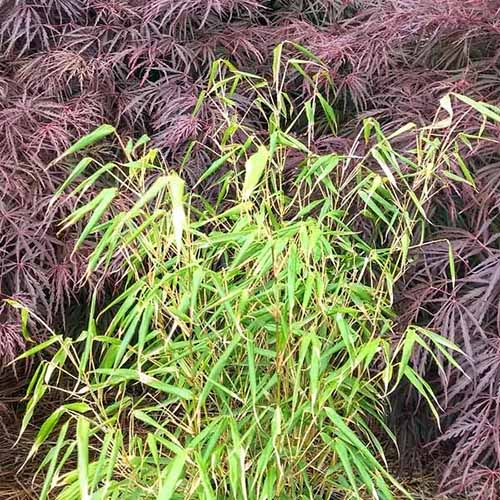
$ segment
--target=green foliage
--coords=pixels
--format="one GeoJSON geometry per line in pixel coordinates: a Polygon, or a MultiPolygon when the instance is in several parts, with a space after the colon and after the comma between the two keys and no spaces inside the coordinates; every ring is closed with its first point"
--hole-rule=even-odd
{"type": "MultiPolygon", "coordinates": [[[[94,237],[97,242],[88,264],[88,273],[105,272],[119,256],[124,289],[100,313],[94,301],[87,329],[74,339],[55,336],[48,342],[59,347],[51,358],[40,365],[30,387],[31,399],[23,427],[48,389],[62,391],[68,399],[45,423],[38,434],[33,453],[50,437],[58,436],[40,466],[44,477],[43,500],[53,492],[57,499],[162,498],[238,499],[327,498],[334,493],[344,493],[347,498],[392,498],[396,490],[408,495],[388,471],[381,438],[393,438],[385,423],[389,395],[405,377],[429,404],[437,417],[437,405],[431,389],[412,367],[411,355],[415,346],[450,357],[453,345],[431,332],[410,325],[404,332],[397,328],[392,306],[394,286],[409,264],[409,248],[415,231],[425,219],[425,204],[433,194],[436,172],[445,160],[448,143],[432,136],[432,129],[414,130],[415,153],[407,158],[408,169],[403,172],[392,159],[402,158],[374,120],[366,122],[363,133],[371,145],[365,159],[317,153],[291,135],[284,123],[305,119],[312,135],[320,108],[330,121],[332,113],[318,91],[303,109],[294,110],[279,85],[231,70],[222,78],[214,77],[204,99],[218,99],[222,115],[230,118],[231,92],[243,82],[259,95],[254,105],[268,116],[269,135],[259,138],[244,124],[230,120],[221,132],[220,158],[206,172],[218,195],[211,201],[186,187],[179,174],[171,171],[141,142],[125,146],[125,161],[105,166],[117,182],[69,216],[66,226],[86,221],[79,242],[94,237]],[[296,172],[291,177],[287,162],[291,152],[303,155],[296,172]],[[382,163],[380,174],[366,166],[368,156],[382,163]],[[369,224],[372,236],[365,238],[356,228],[369,224]]],[[[78,174],[86,176],[75,192],[95,174],[85,174],[80,163],[78,174]]]]}

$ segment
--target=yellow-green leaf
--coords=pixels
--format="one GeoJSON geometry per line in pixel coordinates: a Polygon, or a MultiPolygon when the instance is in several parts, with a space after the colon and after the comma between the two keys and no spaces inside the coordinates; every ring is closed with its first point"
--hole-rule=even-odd
{"type": "Polygon", "coordinates": [[[268,163],[269,157],[269,152],[266,146],[261,145],[256,153],[253,154],[247,161],[245,167],[245,177],[242,194],[243,201],[246,201],[250,198],[259,182],[268,163]]]}

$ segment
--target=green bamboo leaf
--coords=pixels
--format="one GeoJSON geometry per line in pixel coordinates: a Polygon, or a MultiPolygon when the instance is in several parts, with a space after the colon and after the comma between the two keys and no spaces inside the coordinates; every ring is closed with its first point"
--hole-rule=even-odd
{"type": "Polygon", "coordinates": [[[44,443],[51,434],[61,417],[64,413],[74,411],[80,413],[88,412],[91,408],[85,403],[69,403],[56,409],[44,422],[40,428],[28,456],[29,459],[35,454],[36,454],[41,445],[44,443]]]}
{"type": "Polygon", "coordinates": [[[399,364],[398,376],[396,381],[395,386],[398,386],[401,380],[405,373],[405,369],[409,366],[409,362],[413,351],[416,339],[416,335],[413,329],[409,328],[406,332],[403,338],[402,343],[403,346],[401,358],[399,364]]]}
{"type": "Polygon", "coordinates": [[[77,422],[77,438],[78,460],[78,479],[80,495],[81,500],[90,500],[89,491],[88,475],[89,455],[89,422],[84,416],[79,416],[77,422]]]}
{"type": "Polygon", "coordinates": [[[59,432],[57,441],[54,447],[50,451],[51,456],[48,469],[46,473],[42,489],[40,493],[40,500],[47,500],[49,493],[54,486],[53,481],[55,470],[58,463],[59,455],[64,445],[64,441],[69,427],[69,421],[64,423],[59,432]]]}
{"type": "Polygon", "coordinates": [[[75,252],[87,238],[92,231],[94,230],[113,200],[116,196],[118,192],[116,188],[108,188],[101,191],[101,192],[96,199],[98,203],[93,212],[87,224],[80,234],[74,248],[75,252]]]}
{"type": "Polygon", "coordinates": [[[294,309],[297,291],[296,288],[298,271],[299,265],[296,246],[292,243],[290,250],[287,267],[287,298],[289,317],[292,318],[294,309]]]}
{"type": "Polygon", "coordinates": [[[261,145],[256,153],[253,154],[247,161],[245,167],[245,177],[242,192],[242,200],[247,201],[251,197],[263,174],[267,166],[269,159],[269,152],[266,146],[261,145]]]}
{"type": "Polygon", "coordinates": [[[439,404],[431,388],[428,383],[409,366],[406,366],[404,373],[405,376],[408,380],[415,388],[422,397],[426,400],[431,411],[439,427],[440,423],[439,415],[437,409],[439,404]]]}
{"type": "Polygon", "coordinates": [[[141,374],[139,377],[139,380],[146,385],[161,391],[167,394],[171,394],[185,400],[189,400],[193,398],[193,393],[188,389],[180,387],[175,386],[171,384],[166,383],[156,379],[148,375],[141,374]]]}
{"type": "Polygon", "coordinates": [[[211,390],[213,386],[219,375],[224,368],[230,356],[234,350],[239,345],[241,338],[241,334],[236,334],[234,338],[225,351],[215,364],[209,374],[207,380],[199,397],[198,404],[200,408],[203,405],[211,390]]]}
{"type": "Polygon", "coordinates": [[[39,448],[45,441],[51,433],[58,422],[64,410],[62,408],[58,408],[46,419],[40,428],[35,439],[35,441],[29,453],[28,458],[30,458],[35,454],[36,454],[39,448]]]}
{"type": "Polygon", "coordinates": [[[86,176],[84,180],[77,186],[73,190],[71,193],[72,196],[79,194],[80,196],[88,190],[96,185],[96,183],[102,175],[116,168],[116,164],[112,162],[108,162],[99,168],[94,172],[90,175],[86,176]]]}
{"type": "Polygon", "coordinates": [[[380,166],[392,185],[396,186],[397,184],[393,174],[390,167],[383,156],[377,148],[372,148],[371,153],[374,158],[380,166]]]}
{"type": "Polygon", "coordinates": [[[327,100],[319,93],[317,95],[324,113],[331,130],[335,135],[337,132],[338,126],[336,113],[333,108],[327,100]]]}
{"type": "Polygon", "coordinates": [[[28,358],[41,351],[47,348],[51,345],[57,342],[61,342],[63,338],[61,335],[56,335],[51,337],[47,340],[24,352],[14,360],[17,361],[28,358]]]}
{"type": "Polygon", "coordinates": [[[382,211],[373,200],[371,195],[366,192],[362,190],[358,194],[365,203],[374,213],[374,214],[388,226],[391,227],[391,223],[386,217],[382,211]]]}
{"type": "Polygon", "coordinates": [[[337,438],[335,441],[334,448],[337,453],[339,457],[352,489],[352,493],[354,494],[354,498],[361,499],[358,488],[354,472],[352,467],[351,460],[348,453],[346,445],[342,441],[342,440],[337,438]]]}
{"type": "Polygon", "coordinates": [[[450,271],[450,274],[453,287],[454,287],[456,282],[456,278],[455,259],[453,249],[451,244],[448,240],[447,242],[448,248],[448,259],[450,271]]]}
{"type": "Polygon", "coordinates": [[[500,114],[497,108],[484,102],[476,101],[466,96],[454,93],[451,93],[458,99],[467,104],[484,116],[485,118],[489,118],[495,122],[500,122],[500,114]]]}
{"type": "Polygon", "coordinates": [[[185,182],[176,174],[172,174],[167,177],[172,206],[172,222],[174,230],[174,236],[178,252],[182,247],[182,242],[183,234],[186,228],[186,216],[184,210],[184,192],[185,182]]]}
{"type": "Polygon", "coordinates": [[[161,480],[161,484],[157,498],[163,500],[170,500],[174,495],[177,489],[177,486],[183,475],[185,463],[186,463],[188,456],[187,451],[182,450],[174,458],[166,469],[161,480]]]}
{"type": "Polygon", "coordinates": [[[52,163],[58,162],[68,156],[69,156],[98,142],[104,138],[116,132],[116,130],[112,125],[104,124],[99,127],[90,133],[80,139],[52,163]]]}
{"type": "Polygon", "coordinates": [[[51,206],[56,200],[74,180],[84,172],[90,163],[94,161],[91,157],[86,157],[79,161],[79,162],[68,177],[65,180],[58,190],[55,192],[50,202],[51,206]]]}
{"type": "Polygon", "coordinates": [[[101,480],[105,470],[106,463],[109,459],[108,455],[114,438],[114,432],[107,432],[104,437],[104,439],[101,447],[98,461],[95,468],[95,471],[92,478],[92,482],[90,486],[90,490],[91,498],[94,499],[93,493],[95,492],[95,489],[101,480]]]}
{"type": "Polygon", "coordinates": [[[216,173],[233,155],[234,157],[234,151],[225,154],[216,160],[205,170],[196,183],[195,187],[202,182],[207,179],[212,175],[216,173]]]}
{"type": "Polygon", "coordinates": [[[272,70],[274,82],[275,86],[278,87],[279,83],[280,70],[281,66],[281,61],[283,46],[283,44],[279,44],[274,48],[273,53],[273,57],[272,70]]]}
{"type": "Polygon", "coordinates": [[[346,321],[342,313],[338,313],[334,316],[339,329],[341,336],[348,351],[350,357],[353,361],[355,356],[354,349],[354,345],[357,339],[355,333],[346,321]]]}
{"type": "Polygon", "coordinates": [[[141,209],[158,196],[170,183],[170,176],[159,176],[153,183],[139,198],[133,206],[127,213],[127,218],[131,219],[137,215],[141,209]]]}

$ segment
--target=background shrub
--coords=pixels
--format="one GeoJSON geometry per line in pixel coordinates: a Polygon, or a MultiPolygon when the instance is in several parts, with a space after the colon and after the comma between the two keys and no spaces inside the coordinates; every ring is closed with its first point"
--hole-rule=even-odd
{"type": "MultiPolygon", "coordinates": [[[[356,1],[320,0],[260,1],[256,0],[182,1],[0,0],[0,296],[18,299],[53,326],[78,329],[79,318],[87,314],[85,305],[100,276],[84,283],[85,262],[92,249],[90,242],[72,253],[81,226],[57,235],[57,222],[75,209],[75,199],[63,198],[48,212],[50,197],[71,171],[65,162],[49,163],[78,138],[104,122],[115,124],[123,136],[148,133],[168,166],[180,169],[191,188],[219,152],[214,138],[224,119],[210,101],[198,101],[213,61],[224,56],[240,68],[271,77],[273,48],[284,39],[305,45],[327,65],[321,90],[335,112],[334,126],[324,118],[308,145],[315,154],[333,152],[364,155],[366,146],[355,139],[363,118],[376,117],[386,134],[412,121],[422,124],[432,121],[441,96],[452,90],[492,104],[498,103],[499,2],[495,0],[364,0],[356,1]],[[195,140],[188,162],[183,163],[187,146],[195,140]]],[[[495,495],[500,461],[496,443],[499,272],[498,253],[498,123],[491,109],[484,133],[492,140],[461,144],[457,157],[449,156],[450,172],[463,178],[463,159],[474,185],[449,179],[426,209],[433,228],[429,244],[420,249],[417,263],[396,294],[401,324],[414,323],[433,328],[460,345],[468,357],[464,361],[470,379],[453,370],[444,377],[429,371],[425,353],[414,359],[415,366],[438,386],[446,413],[443,435],[453,452],[444,482],[456,490],[468,489],[478,495],[495,495]],[[449,244],[456,259],[453,271],[449,265],[449,244]]],[[[439,436],[437,427],[417,424],[425,417],[412,395],[393,401],[399,413],[400,442],[423,444],[439,436]]],[[[0,357],[4,365],[25,348],[18,310],[0,307],[0,357]]],[[[455,122],[471,136],[482,127],[484,113],[474,113],[466,103],[454,102],[455,122]]],[[[314,87],[295,74],[280,84],[294,103],[308,100],[314,87]]],[[[232,112],[240,116],[247,112],[253,93],[247,89],[238,93],[232,112]]],[[[116,157],[116,146],[102,142],[90,153],[105,162],[116,157]]],[[[114,294],[121,288],[118,272],[108,272],[103,294],[114,294]]],[[[258,113],[245,116],[257,134],[267,126],[258,113]]],[[[81,200],[91,200],[110,180],[102,178],[103,185],[89,186],[81,200]]],[[[412,135],[397,137],[399,150],[411,148],[412,135]]],[[[307,136],[307,126],[295,122],[293,132],[299,138],[307,136]]],[[[289,44],[285,49],[290,57],[307,58],[289,44]]],[[[215,194],[207,182],[202,187],[207,198],[215,194]]],[[[356,228],[369,235],[372,226],[365,224],[356,228]]],[[[289,166],[299,161],[300,155],[290,154],[289,166]]]]}

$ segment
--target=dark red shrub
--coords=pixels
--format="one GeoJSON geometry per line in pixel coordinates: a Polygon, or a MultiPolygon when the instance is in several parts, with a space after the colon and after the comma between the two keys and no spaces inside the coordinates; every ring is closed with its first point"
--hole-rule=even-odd
{"type": "MultiPolygon", "coordinates": [[[[450,90],[492,103],[500,102],[500,0],[181,0],[0,0],[0,296],[20,299],[51,324],[61,324],[75,298],[86,299],[82,284],[86,248],[72,255],[74,234],[57,234],[57,222],[72,209],[72,203],[64,198],[48,212],[51,195],[69,173],[64,164],[49,163],[77,138],[106,121],[119,126],[123,132],[137,137],[147,132],[170,164],[179,165],[189,141],[198,140],[184,173],[193,185],[217,152],[210,135],[221,118],[207,101],[196,116],[192,114],[213,60],[225,57],[244,70],[265,75],[271,73],[272,49],[279,42],[289,40],[307,47],[327,64],[336,91],[328,94],[340,125],[337,135],[325,124],[318,126],[315,147],[319,150],[350,151],[353,131],[363,118],[373,116],[388,129],[395,129],[411,121],[422,123],[432,119],[440,98],[450,90]]],[[[468,491],[480,498],[494,498],[500,472],[500,440],[498,436],[500,360],[500,303],[499,209],[500,205],[499,126],[487,125],[487,132],[495,141],[462,146],[460,154],[475,177],[476,186],[449,181],[429,208],[432,218],[431,243],[422,247],[400,293],[401,322],[412,320],[433,327],[462,347],[465,375],[452,369],[437,382],[445,412],[441,439],[454,449],[443,481],[454,491],[468,491]],[[449,244],[455,259],[455,280],[450,269],[449,244]]],[[[406,416],[404,429],[421,445],[438,436],[428,425],[412,395],[394,402],[398,413],[406,416]]],[[[24,346],[16,313],[3,308],[0,312],[0,365],[10,361],[24,346]]],[[[473,134],[481,125],[481,118],[464,104],[453,103],[461,130],[473,134]]],[[[286,88],[292,100],[307,97],[308,87],[291,75],[286,88]]],[[[252,98],[251,91],[234,97],[244,111],[252,98]]],[[[427,369],[427,359],[416,357],[415,364],[424,373],[427,369]]],[[[459,172],[462,167],[458,156],[449,169],[459,172]]],[[[258,129],[259,115],[246,117],[258,129]]],[[[98,153],[104,158],[112,145],[102,147],[98,153]]]]}

